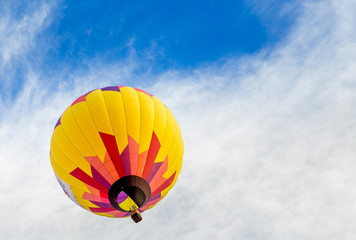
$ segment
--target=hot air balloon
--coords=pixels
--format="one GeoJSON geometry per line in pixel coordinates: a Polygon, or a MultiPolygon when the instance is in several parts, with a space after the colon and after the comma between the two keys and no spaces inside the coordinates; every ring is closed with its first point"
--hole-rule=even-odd
{"type": "Polygon", "coordinates": [[[57,180],[67,196],[78,205],[95,214],[108,217],[122,218],[130,216],[136,223],[142,219],[141,213],[153,207],[167,195],[176,182],[183,163],[183,142],[179,126],[168,108],[158,99],[142,90],[124,86],[114,86],[94,90],[76,99],[64,112],[57,122],[51,139],[50,154],[51,163],[57,180]]]}

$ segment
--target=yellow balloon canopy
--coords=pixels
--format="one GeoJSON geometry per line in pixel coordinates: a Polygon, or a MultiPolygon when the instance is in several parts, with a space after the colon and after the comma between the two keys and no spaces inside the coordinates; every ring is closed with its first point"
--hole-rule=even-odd
{"type": "Polygon", "coordinates": [[[95,214],[110,217],[124,217],[131,216],[136,223],[142,219],[140,213],[151,208],[164,198],[176,182],[183,163],[183,142],[179,126],[168,108],[155,97],[139,89],[123,86],[114,86],[94,90],[76,99],[64,112],[55,126],[51,141],[51,148],[50,155],[51,163],[58,181],[67,196],[78,205],[95,214]]]}

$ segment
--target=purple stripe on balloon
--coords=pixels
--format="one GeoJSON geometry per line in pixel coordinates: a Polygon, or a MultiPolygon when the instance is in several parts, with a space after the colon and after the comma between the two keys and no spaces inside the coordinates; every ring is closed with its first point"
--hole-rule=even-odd
{"type": "Polygon", "coordinates": [[[147,205],[153,205],[160,201],[162,199],[158,198],[154,200],[148,202],[147,205]]]}
{"type": "Polygon", "coordinates": [[[131,175],[130,163],[129,148],[127,145],[126,147],[123,151],[120,156],[122,164],[125,174],[125,176],[131,175]]]}
{"type": "Polygon", "coordinates": [[[101,88],[102,91],[115,91],[120,92],[120,90],[118,86],[111,86],[109,87],[101,88]]]}
{"type": "Polygon", "coordinates": [[[116,217],[117,217],[121,218],[126,216],[130,216],[130,213],[128,212],[123,212],[119,211],[115,214],[113,215],[116,217]]]}
{"type": "Polygon", "coordinates": [[[112,207],[108,208],[97,208],[89,207],[90,211],[94,212],[95,213],[102,213],[116,211],[116,209],[112,207]]]}
{"type": "Polygon", "coordinates": [[[93,166],[91,166],[92,176],[93,174],[93,179],[94,179],[103,186],[108,189],[110,189],[111,185],[93,166]]]}
{"type": "Polygon", "coordinates": [[[56,124],[54,129],[59,125],[61,124],[61,118],[59,118],[56,124]]]}
{"type": "Polygon", "coordinates": [[[161,192],[153,196],[149,199],[149,202],[157,199],[161,197],[161,192]]]}
{"type": "Polygon", "coordinates": [[[97,206],[101,208],[112,208],[112,205],[109,203],[100,202],[94,201],[89,201],[91,202],[97,206]]]}
{"type": "Polygon", "coordinates": [[[84,95],[82,96],[86,96],[85,97],[91,93],[92,92],[96,91],[98,89],[95,89],[90,91],[84,95]]]}
{"type": "Polygon", "coordinates": [[[123,191],[121,191],[117,197],[117,203],[120,204],[127,199],[128,195],[123,191]]]}
{"type": "Polygon", "coordinates": [[[163,162],[156,162],[158,163],[154,163],[148,176],[146,180],[149,184],[153,178],[161,166],[163,162]]]}

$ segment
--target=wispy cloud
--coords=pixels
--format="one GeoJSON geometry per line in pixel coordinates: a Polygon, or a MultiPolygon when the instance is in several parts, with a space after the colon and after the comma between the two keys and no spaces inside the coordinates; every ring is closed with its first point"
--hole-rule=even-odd
{"type": "Polygon", "coordinates": [[[44,49],[44,46],[38,46],[36,43],[36,37],[48,26],[51,21],[50,13],[52,5],[48,2],[44,3],[40,1],[33,1],[29,3],[22,3],[18,1],[3,1],[0,6],[0,90],[1,96],[0,101],[8,101],[12,94],[20,89],[23,82],[31,68],[35,66],[38,59],[28,54],[35,49],[44,49]]]}
{"type": "Polygon", "coordinates": [[[133,56],[128,65],[123,62],[114,63],[109,66],[96,62],[88,63],[86,72],[78,71],[57,76],[59,82],[64,76],[71,79],[72,85],[58,84],[54,92],[46,91],[46,84],[40,73],[33,72],[28,75],[25,90],[17,99],[18,107],[6,110],[10,117],[0,125],[0,173],[2,177],[0,189],[4,194],[0,201],[1,208],[0,231],[8,239],[62,239],[66,237],[87,239],[120,237],[125,238],[149,237],[153,239],[307,239],[352,239],[356,235],[354,214],[356,209],[354,187],[356,183],[355,169],[356,111],[356,43],[356,4],[350,1],[333,1],[305,2],[293,28],[285,39],[271,49],[249,56],[227,59],[225,63],[205,65],[189,71],[170,71],[157,75],[146,73],[136,74],[135,69],[139,61],[133,56]],[[53,175],[48,158],[51,131],[58,117],[69,103],[80,93],[104,85],[136,85],[157,96],[169,107],[180,124],[185,144],[185,150],[183,170],[176,186],[161,203],[151,210],[144,213],[145,220],[137,226],[126,219],[110,219],[94,216],[79,208],[63,195],[53,175]],[[21,112],[23,105],[29,106],[21,112]]]}
{"type": "Polygon", "coordinates": [[[3,66],[10,62],[12,58],[26,53],[32,47],[33,41],[36,35],[42,30],[45,25],[45,21],[48,17],[48,13],[49,7],[46,5],[33,6],[31,7],[25,6],[18,6],[17,11],[13,11],[14,7],[9,1],[8,4],[4,3],[1,8],[2,12],[0,20],[0,24],[1,38],[0,42],[1,61],[1,66],[3,66]],[[25,7],[26,12],[21,12],[25,9],[20,8],[25,7]]]}

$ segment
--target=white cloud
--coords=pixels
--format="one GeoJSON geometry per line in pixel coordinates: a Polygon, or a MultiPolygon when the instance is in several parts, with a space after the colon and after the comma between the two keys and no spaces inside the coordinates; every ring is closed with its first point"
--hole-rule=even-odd
{"type": "Polygon", "coordinates": [[[25,54],[31,48],[35,37],[49,23],[49,15],[50,8],[49,4],[43,4],[36,2],[27,6],[16,1],[10,1],[6,2],[3,2],[0,7],[2,13],[0,17],[0,54],[1,52],[0,66],[3,67],[10,62],[12,58],[25,54]]]}
{"type": "Polygon", "coordinates": [[[40,76],[35,73],[28,74],[27,92],[21,95],[14,110],[6,109],[8,116],[0,125],[1,192],[6,193],[0,200],[1,211],[0,232],[8,239],[60,239],[67,238],[86,239],[103,238],[200,239],[353,239],[356,234],[354,217],[356,210],[355,174],[356,106],[356,43],[356,4],[350,0],[305,3],[292,32],[270,52],[228,60],[225,64],[207,65],[190,72],[169,71],[158,76],[142,75],[150,80],[157,78],[154,87],[140,81],[139,86],[161,99],[171,110],[180,124],[185,142],[185,152],[183,169],[177,185],[163,201],[151,210],[144,213],[144,221],[137,226],[127,219],[111,219],[95,216],[79,208],[63,195],[51,171],[48,155],[51,130],[58,117],[69,103],[78,95],[92,88],[118,83],[120,77],[126,84],[134,84],[141,76],[133,75],[134,61],[127,65],[119,63],[107,67],[93,63],[86,75],[81,72],[70,75],[74,83],[74,87],[67,86],[57,87],[57,93],[43,92],[40,76]]]}
{"type": "Polygon", "coordinates": [[[31,70],[35,68],[39,61],[39,56],[31,55],[31,51],[35,49],[40,49],[44,52],[47,47],[42,44],[38,44],[36,39],[41,32],[48,27],[51,22],[50,14],[53,7],[52,1],[48,1],[44,3],[40,1],[23,2],[17,1],[2,1],[0,4],[0,87],[0,111],[7,105],[10,105],[14,97],[15,93],[21,91],[24,84],[23,79],[27,74],[31,74],[31,70]]]}

